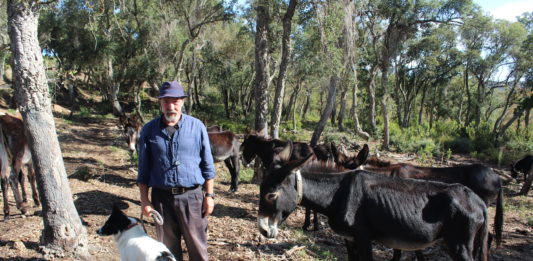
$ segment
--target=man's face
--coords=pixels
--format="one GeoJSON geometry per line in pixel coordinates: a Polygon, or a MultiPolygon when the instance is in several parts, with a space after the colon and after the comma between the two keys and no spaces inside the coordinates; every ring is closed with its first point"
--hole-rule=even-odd
{"type": "Polygon", "coordinates": [[[176,122],[178,121],[181,114],[181,110],[184,103],[184,98],[177,98],[165,97],[167,98],[162,98],[160,99],[161,109],[167,122],[176,122]]]}

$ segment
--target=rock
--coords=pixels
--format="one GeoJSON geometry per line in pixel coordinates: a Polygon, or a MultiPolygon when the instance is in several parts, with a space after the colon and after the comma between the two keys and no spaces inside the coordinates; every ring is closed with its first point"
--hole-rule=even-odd
{"type": "Polygon", "coordinates": [[[23,242],[19,241],[15,241],[13,244],[12,248],[18,250],[25,250],[26,248],[23,242]]]}

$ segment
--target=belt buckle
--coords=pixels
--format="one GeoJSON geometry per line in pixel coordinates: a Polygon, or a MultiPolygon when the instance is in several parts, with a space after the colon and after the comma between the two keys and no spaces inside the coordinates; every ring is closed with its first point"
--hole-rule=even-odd
{"type": "Polygon", "coordinates": [[[184,188],[180,187],[173,187],[171,190],[172,194],[176,195],[183,194],[184,192],[184,188]]]}

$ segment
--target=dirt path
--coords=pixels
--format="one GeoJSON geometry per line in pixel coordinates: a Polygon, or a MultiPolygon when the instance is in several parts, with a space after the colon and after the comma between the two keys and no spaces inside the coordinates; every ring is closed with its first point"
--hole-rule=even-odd
{"type": "MultiPolygon", "coordinates": [[[[78,119],[71,122],[56,118],[56,124],[66,167],[76,207],[87,228],[91,253],[95,260],[119,260],[118,252],[111,237],[101,237],[96,235],[95,230],[105,221],[113,203],[117,203],[129,215],[138,217],[140,213],[138,191],[135,185],[136,171],[129,158],[121,130],[117,128],[115,120],[90,118],[86,119],[78,119]]],[[[303,232],[300,228],[303,223],[304,214],[301,209],[292,214],[282,228],[277,239],[268,240],[259,235],[256,226],[258,185],[243,183],[237,193],[229,193],[229,176],[223,164],[217,164],[217,175],[215,189],[217,194],[215,211],[209,219],[209,246],[210,260],[346,260],[346,251],[343,245],[343,240],[329,229],[325,229],[315,232],[303,232]]],[[[34,207],[26,218],[19,215],[11,196],[10,201],[15,216],[9,221],[0,221],[0,260],[39,260],[43,258],[38,251],[39,239],[42,223],[40,208],[34,207]]],[[[527,224],[527,220],[533,220],[533,213],[524,211],[533,209],[533,200],[529,197],[506,197],[507,208],[503,247],[492,252],[492,260],[525,260],[533,256],[533,240],[531,233],[533,224],[527,224]]],[[[429,260],[449,260],[439,245],[423,251],[429,260]]],[[[374,245],[374,255],[376,260],[388,260],[392,255],[392,251],[379,245],[374,245]]],[[[506,187],[507,194],[520,188],[516,184],[511,184],[506,187]]],[[[151,235],[155,235],[153,225],[149,222],[146,227],[151,235]]],[[[406,252],[404,260],[412,260],[412,254],[406,252]]],[[[326,218],[322,217],[322,226],[327,227],[326,218]]],[[[490,218],[494,217],[493,208],[490,208],[490,218]]]]}

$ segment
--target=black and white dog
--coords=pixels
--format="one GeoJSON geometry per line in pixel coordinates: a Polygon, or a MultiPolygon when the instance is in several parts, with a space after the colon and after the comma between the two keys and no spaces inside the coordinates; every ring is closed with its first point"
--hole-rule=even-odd
{"type": "Polygon", "coordinates": [[[138,219],[127,216],[115,205],[110,216],[104,225],[95,232],[102,236],[113,235],[118,248],[120,251],[121,260],[126,261],[169,261],[171,260],[176,261],[176,259],[164,244],[155,240],[146,234],[138,219]]]}

